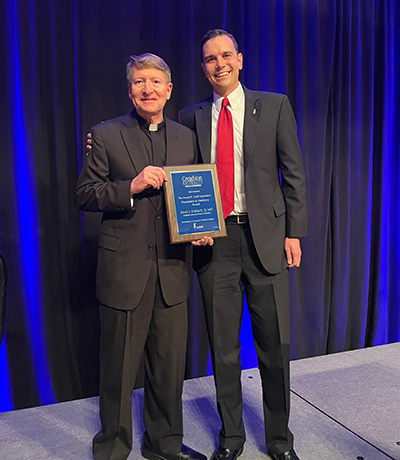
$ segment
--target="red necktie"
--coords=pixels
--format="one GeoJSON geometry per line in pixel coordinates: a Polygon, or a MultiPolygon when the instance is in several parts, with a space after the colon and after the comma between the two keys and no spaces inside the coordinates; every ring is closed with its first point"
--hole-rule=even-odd
{"type": "Polygon", "coordinates": [[[233,126],[232,115],[228,108],[229,100],[225,97],[223,100],[218,121],[217,134],[217,168],[224,214],[224,218],[228,216],[234,209],[234,145],[233,126]]]}

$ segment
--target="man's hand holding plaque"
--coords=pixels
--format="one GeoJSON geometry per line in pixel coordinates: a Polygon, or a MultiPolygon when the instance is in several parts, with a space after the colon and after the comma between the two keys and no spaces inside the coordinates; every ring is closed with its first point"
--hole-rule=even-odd
{"type": "MultiPolygon", "coordinates": [[[[163,168],[149,165],[141,171],[141,173],[132,180],[130,190],[131,196],[140,193],[147,188],[151,188],[158,189],[168,181],[169,176],[165,170],[175,169],[187,171],[193,168],[197,171],[201,170],[206,166],[206,170],[213,169],[216,165],[203,165],[176,167],[169,167],[163,168]]],[[[215,240],[206,232],[200,231],[201,224],[197,224],[197,231],[192,234],[186,233],[180,237],[179,241],[174,241],[179,236],[175,230],[171,231],[171,226],[175,229],[177,224],[173,216],[170,216],[170,210],[176,215],[175,205],[171,200],[170,194],[173,193],[173,189],[165,188],[166,201],[168,216],[168,222],[170,230],[171,242],[176,243],[190,241],[193,246],[198,246],[213,245],[215,240]],[[174,240],[173,242],[171,233],[173,234],[174,240]]],[[[211,195],[215,195],[215,188],[217,188],[216,204],[221,210],[219,183],[215,184],[216,171],[212,171],[213,189],[211,195]]],[[[221,225],[218,223],[218,229],[212,228],[212,235],[216,237],[226,236],[225,223],[222,218],[222,231],[220,231],[221,225]]],[[[194,226],[201,216],[199,210],[203,208],[196,208],[195,213],[192,217],[194,226]]],[[[92,137],[90,131],[87,135],[87,143],[86,147],[89,152],[92,148],[92,137]]],[[[192,180],[190,176],[186,176],[185,182],[192,180]]],[[[208,210],[205,210],[205,213],[210,214],[208,210]]]]}

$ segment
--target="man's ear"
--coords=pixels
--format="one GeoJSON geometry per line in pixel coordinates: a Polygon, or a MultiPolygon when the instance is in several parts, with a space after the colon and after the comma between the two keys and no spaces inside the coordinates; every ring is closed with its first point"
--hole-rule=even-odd
{"type": "Polygon", "coordinates": [[[167,92],[166,99],[168,100],[170,99],[173,87],[173,85],[171,82],[167,84],[167,92]]]}
{"type": "Polygon", "coordinates": [[[239,70],[242,70],[243,66],[243,57],[242,53],[239,53],[238,56],[238,66],[239,70]]]}

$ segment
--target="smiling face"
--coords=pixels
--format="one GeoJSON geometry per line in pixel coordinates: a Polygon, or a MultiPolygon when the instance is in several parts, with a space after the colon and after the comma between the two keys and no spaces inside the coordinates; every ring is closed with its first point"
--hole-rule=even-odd
{"type": "Polygon", "coordinates": [[[204,43],[202,51],[203,55],[203,61],[201,65],[206,77],[212,86],[213,90],[220,96],[227,96],[239,86],[239,72],[242,68],[243,64],[243,58],[242,54],[237,52],[231,39],[225,35],[221,35],[213,38],[204,43]]]}
{"type": "Polygon", "coordinates": [[[129,96],[139,115],[150,123],[157,124],[163,120],[163,110],[166,103],[171,97],[172,87],[172,83],[167,83],[167,79],[165,73],[161,70],[151,67],[137,68],[132,66],[131,73],[131,82],[128,86],[129,96]]]}

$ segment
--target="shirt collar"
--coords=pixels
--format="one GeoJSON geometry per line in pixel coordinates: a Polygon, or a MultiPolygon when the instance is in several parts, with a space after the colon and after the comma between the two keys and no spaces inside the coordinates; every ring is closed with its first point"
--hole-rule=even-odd
{"type": "Polygon", "coordinates": [[[165,119],[157,125],[151,125],[136,112],[136,116],[139,124],[141,127],[147,131],[157,131],[162,130],[165,126],[165,119]],[[149,127],[152,126],[152,128],[149,127]]]}
{"type": "MultiPolygon", "coordinates": [[[[244,96],[244,91],[242,86],[239,82],[239,86],[231,93],[227,96],[228,98],[230,107],[234,110],[238,105],[244,96]]],[[[218,112],[221,110],[222,100],[223,100],[225,96],[219,96],[217,93],[213,92],[213,102],[218,112]]]]}

